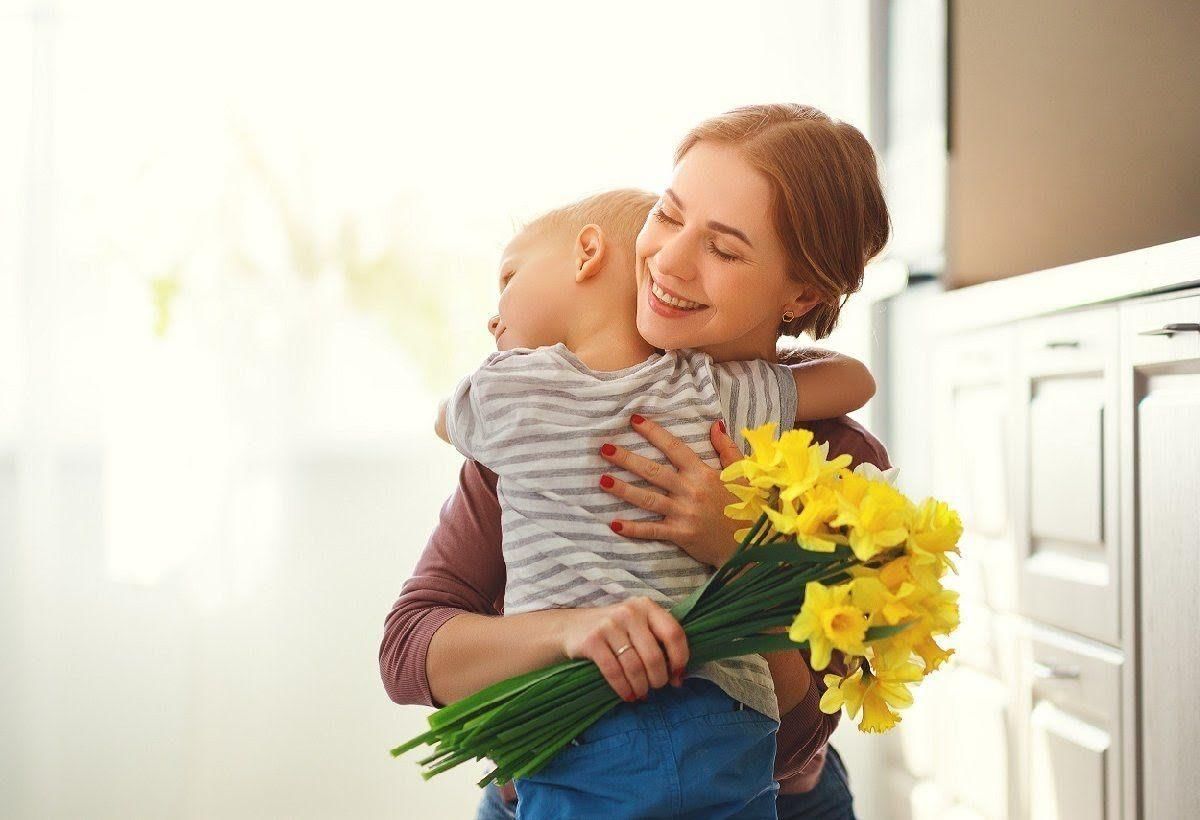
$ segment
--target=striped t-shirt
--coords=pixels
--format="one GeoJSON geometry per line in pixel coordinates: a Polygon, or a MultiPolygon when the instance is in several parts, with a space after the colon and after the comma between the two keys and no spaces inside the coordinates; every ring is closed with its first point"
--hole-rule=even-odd
{"type": "MultiPolygon", "coordinates": [[[[614,371],[592,371],[562,343],[549,347],[507,350],[490,355],[481,368],[458,385],[446,409],[448,437],[463,455],[481,463],[498,475],[497,496],[502,509],[503,551],[507,574],[504,598],[506,615],[544,609],[610,605],[631,597],[646,596],[668,608],[690,594],[709,577],[710,570],[672,542],[626,539],[612,532],[608,524],[616,517],[631,521],[658,517],[601,490],[598,477],[607,471],[635,486],[648,487],[650,483],[601,459],[599,448],[609,442],[666,465],[667,459],[629,426],[632,413],[649,417],[692,448],[710,467],[721,467],[710,441],[711,423],[722,418],[740,449],[746,450],[742,429],[776,421],[782,430],[792,429],[796,411],[796,387],[789,368],[762,361],[715,363],[709,355],[689,350],[656,354],[637,365],[614,371]]],[[[688,674],[712,680],[732,697],[775,719],[780,717],[766,660],[755,654],[702,665],[688,674]]]]}

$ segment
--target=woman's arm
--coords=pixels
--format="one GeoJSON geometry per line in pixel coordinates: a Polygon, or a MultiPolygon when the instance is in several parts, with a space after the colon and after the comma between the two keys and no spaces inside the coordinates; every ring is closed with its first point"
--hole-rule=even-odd
{"type": "Polygon", "coordinates": [[[458,487],[442,507],[439,521],[388,616],[379,652],[380,673],[387,693],[395,703],[437,705],[444,701],[435,698],[426,669],[431,639],[449,620],[465,613],[495,617],[501,614],[505,571],[500,545],[500,511],[495,495],[496,476],[470,460],[461,467],[458,487]]]}
{"type": "Polygon", "coordinates": [[[387,619],[379,653],[380,673],[391,700],[437,706],[458,700],[492,683],[569,658],[586,657],[594,661],[615,691],[629,701],[678,677],[687,661],[686,636],[666,610],[642,597],[611,606],[573,610],[548,610],[501,618],[505,571],[501,548],[500,512],[495,493],[495,476],[475,462],[464,463],[458,489],[442,508],[440,521],[387,619]],[[627,641],[636,649],[617,658],[613,652],[627,641]]]}
{"type": "Polygon", "coordinates": [[[876,384],[868,368],[860,360],[830,351],[806,349],[809,358],[788,364],[796,384],[797,398],[796,422],[827,419],[851,412],[863,406],[876,393],[876,384]]]}

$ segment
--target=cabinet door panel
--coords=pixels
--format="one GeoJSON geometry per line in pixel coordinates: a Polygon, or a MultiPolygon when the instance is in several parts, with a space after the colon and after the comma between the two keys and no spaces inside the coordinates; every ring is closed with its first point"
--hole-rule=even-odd
{"type": "Polygon", "coordinates": [[[1019,564],[1020,612],[1035,620],[1114,645],[1121,642],[1119,508],[1117,473],[1118,338],[1119,318],[1115,308],[1106,307],[1023,322],[1020,328],[1020,383],[1024,402],[1018,414],[1019,472],[1029,481],[1016,496],[1015,526],[1019,564]]]}
{"type": "Polygon", "coordinates": [[[942,721],[936,778],[939,786],[963,804],[971,807],[984,817],[999,820],[1009,817],[1012,744],[1010,717],[1010,689],[1003,682],[964,667],[947,668],[937,691],[939,716],[942,721]]]}
{"type": "Polygon", "coordinates": [[[1108,786],[1106,782],[1107,758],[1112,746],[1112,739],[1107,733],[1060,710],[1052,704],[1043,702],[1035,706],[1031,715],[1031,741],[1030,816],[1032,820],[1104,820],[1108,786]]]}
{"type": "Polygon", "coordinates": [[[1103,476],[1105,382],[1099,377],[1045,379],[1036,383],[1030,406],[1029,440],[1032,457],[1030,463],[1030,533],[1035,542],[1034,553],[1039,551],[1038,544],[1054,541],[1064,542],[1054,548],[1059,551],[1075,547],[1084,553],[1102,551],[1104,547],[1103,514],[1104,481],[1103,476]]]}
{"type": "Polygon", "coordinates": [[[1200,744],[1200,713],[1196,709],[1194,683],[1200,663],[1200,478],[1200,358],[1157,366],[1145,365],[1136,370],[1136,396],[1138,542],[1141,583],[1140,626],[1144,796],[1146,817],[1193,817],[1200,795],[1192,757],[1200,744]]]}

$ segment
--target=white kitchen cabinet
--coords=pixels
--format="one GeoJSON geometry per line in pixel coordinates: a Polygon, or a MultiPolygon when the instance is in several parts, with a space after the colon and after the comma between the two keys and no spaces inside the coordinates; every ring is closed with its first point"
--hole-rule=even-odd
{"type": "Polygon", "coordinates": [[[1111,644],[1119,644],[1121,637],[1118,457],[1118,315],[1115,307],[1103,307],[1029,320],[1019,325],[1021,409],[1017,419],[1017,472],[1026,480],[1014,499],[1021,613],[1033,619],[1111,644]]]}
{"type": "Polygon", "coordinates": [[[1123,654],[1117,650],[1037,626],[1030,626],[1025,643],[1025,667],[1028,675],[1028,726],[1029,750],[1023,775],[1027,784],[1028,816],[1033,820],[1100,820],[1121,817],[1123,779],[1122,710],[1126,706],[1122,693],[1123,654]]]}
{"type": "Polygon", "coordinates": [[[941,746],[938,755],[935,779],[941,789],[988,820],[1002,820],[1010,816],[1011,788],[1011,688],[1001,681],[961,665],[934,673],[945,676],[938,686],[941,746]]]}
{"type": "MultiPolygon", "coordinates": [[[[1200,713],[1194,693],[1200,662],[1200,238],[945,293],[931,307],[937,325],[929,330],[931,418],[924,418],[934,494],[956,506],[964,521],[959,589],[963,624],[950,641],[957,655],[921,687],[898,761],[906,778],[893,778],[893,794],[908,788],[911,799],[889,817],[1005,817],[1014,820],[1173,820],[1200,816],[1200,783],[1191,760],[1200,744],[1200,713]]],[[[898,377],[926,363],[910,338],[904,358],[892,366],[898,377]]],[[[890,420],[892,435],[902,437],[919,405],[909,401],[890,420]]],[[[922,329],[912,320],[895,331],[909,335],[922,329]]],[[[908,446],[902,467],[922,451],[908,446]]]]}
{"type": "Polygon", "coordinates": [[[1127,371],[1129,459],[1134,473],[1129,484],[1136,520],[1129,530],[1136,545],[1140,582],[1140,705],[1142,801],[1144,818],[1195,817],[1200,798],[1194,755],[1200,746],[1200,716],[1194,683],[1200,668],[1200,443],[1200,295],[1164,297],[1122,306],[1122,334],[1127,371]]]}
{"type": "Polygon", "coordinates": [[[935,358],[937,392],[934,429],[941,431],[934,442],[934,494],[952,504],[961,515],[967,535],[962,541],[964,596],[977,594],[983,598],[979,603],[1004,612],[1016,609],[1016,572],[1011,505],[1013,492],[1012,451],[1015,364],[1013,327],[1002,327],[948,337],[939,344],[935,358]]]}

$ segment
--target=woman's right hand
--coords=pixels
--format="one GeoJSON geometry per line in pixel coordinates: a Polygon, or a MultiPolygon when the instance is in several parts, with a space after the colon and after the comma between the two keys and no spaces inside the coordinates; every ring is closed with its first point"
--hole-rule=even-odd
{"type": "Polygon", "coordinates": [[[650,688],[660,688],[669,682],[680,687],[689,657],[687,639],[682,627],[668,611],[647,597],[639,596],[609,606],[569,610],[572,614],[563,629],[562,650],[568,659],[588,658],[594,661],[613,690],[627,702],[644,699],[650,688]],[[631,648],[617,654],[627,643],[631,648]]]}

